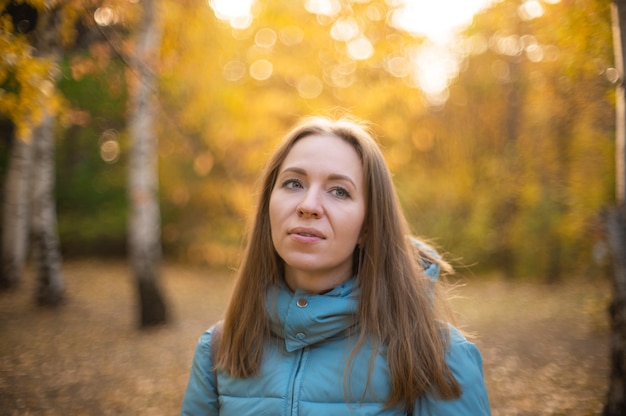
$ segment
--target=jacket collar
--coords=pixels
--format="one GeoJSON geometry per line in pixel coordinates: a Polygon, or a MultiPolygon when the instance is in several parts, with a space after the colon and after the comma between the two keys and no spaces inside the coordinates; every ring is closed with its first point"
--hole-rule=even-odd
{"type": "Polygon", "coordinates": [[[284,284],[271,288],[268,292],[266,298],[266,304],[270,320],[270,327],[273,334],[284,340],[286,351],[291,352],[312,345],[344,333],[356,324],[356,316],[358,308],[358,291],[355,287],[355,279],[353,278],[323,294],[310,294],[300,290],[292,291],[284,284]]]}

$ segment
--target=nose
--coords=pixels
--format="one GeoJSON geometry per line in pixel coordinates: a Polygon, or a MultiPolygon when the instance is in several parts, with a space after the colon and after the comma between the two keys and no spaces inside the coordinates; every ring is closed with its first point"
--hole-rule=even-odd
{"type": "Polygon", "coordinates": [[[297,213],[300,218],[310,218],[317,219],[322,217],[323,213],[323,208],[321,200],[318,192],[313,189],[309,189],[304,197],[297,207],[297,213]]]}

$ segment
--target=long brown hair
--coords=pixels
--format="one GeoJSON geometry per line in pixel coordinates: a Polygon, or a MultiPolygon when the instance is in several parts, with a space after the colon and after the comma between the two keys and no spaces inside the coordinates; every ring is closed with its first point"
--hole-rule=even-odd
{"type": "MultiPolygon", "coordinates": [[[[360,292],[358,316],[359,336],[351,357],[370,339],[376,352],[386,345],[386,357],[391,380],[391,393],[385,405],[401,404],[410,410],[419,396],[428,393],[443,399],[452,399],[461,395],[460,387],[446,363],[445,353],[448,336],[447,327],[436,315],[432,297],[432,283],[414,255],[416,249],[409,237],[410,231],[397,197],[390,173],[377,143],[365,125],[347,118],[335,120],[318,117],[304,119],[287,133],[266,165],[261,178],[260,198],[231,299],[226,312],[223,332],[217,356],[217,366],[234,376],[247,378],[257,373],[262,359],[264,339],[269,336],[269,320],[265,302],[266,290],[282,280],[282,261],[275,251],[271,237],[269,215],[269,201],[280,166],[295,143],[301,138],[317,134],[337,136],[353,146],[361,158],[364,178],[366,211],[355,276],[360,292]]],[[[423,255],[433,262],[438,260],[424,251],[423,255]]]]}

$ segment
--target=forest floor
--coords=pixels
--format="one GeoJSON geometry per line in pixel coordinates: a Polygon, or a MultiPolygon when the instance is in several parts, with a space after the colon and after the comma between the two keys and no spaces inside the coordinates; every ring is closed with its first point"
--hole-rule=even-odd
{"type": "MultiPolygon", "coordinates": [[[[0,294],[0,415],[178,415],[194,349],[199,335],[221,316],[232,286],[230,273],[170,265],[164,267],[162,284],[171,310],[171,324],[150,330],[139,331],[136,324],[135,295],[129,270],[123,263],[100,261],[72,261],[63,265],[69,301],[59,310],[37,308],[33,303],[34,277],[32,270],[27,271],[22,285],[14,292],[0,294]]],[[[608,326],[606,310],[609,299],[609,286],[607,281],[578,280],[556,285],[505,281],[500,279],[470,277],[456,292],[453,307],[459,314],[459,325],[472,334],[483,355],[485,374],[494,416],[515,415],[593,415],[600,414],[608,385],[608,326]]]]}

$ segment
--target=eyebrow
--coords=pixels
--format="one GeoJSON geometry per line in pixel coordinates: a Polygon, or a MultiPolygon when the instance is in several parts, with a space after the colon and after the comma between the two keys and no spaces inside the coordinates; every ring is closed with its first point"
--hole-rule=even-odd
{"type": "MultiPolygon", "coordinates": [[[[358,189],[355,182],[349,176],[335,173],[329,175],[328,179],[333,180],[341,180],[349,182],[355,189],[358,189]]],[[[306,176],[307,172],[304,169],[296,167],[288,167],[279,172],[279,175],[287,172],[291,172],[306,176]]]]}

